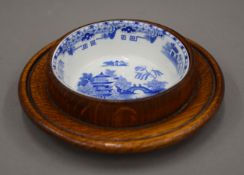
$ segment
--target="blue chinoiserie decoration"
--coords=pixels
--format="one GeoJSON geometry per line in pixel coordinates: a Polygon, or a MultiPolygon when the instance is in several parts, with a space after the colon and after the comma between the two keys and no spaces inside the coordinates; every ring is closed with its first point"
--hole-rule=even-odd
{"type": "Polygon", "coordinates": [[[181,41],[169,32],[157,26],[145,22],[125,20],[112,20],[92,24],[82,27],[71,33],[64,38],[57,47],[54,53],[52,61],[52,69],[59,80],[79,93],[89,96],[101,99],[122,100],[126,100],[147,97],[165,91],[183,78],[189,67],[189,56],[186,48],[181,41]],[[64,72],[75,73],[75,80],[69,75],[64,72]],[[159,52],[155,54],[151,53],[153,58],[149,56],[151,52],[159,52]],[[166,68],[163,66],[169,66],[166,68]]]}
{"type": "MultiPolygon", "coordinates": [[[[69,37],[65,39],[65,41],[60,44],[56,53],[54,57],[56,58],[61,54],[69,53],[67,54],[72,55],[73,55],[76,50],[80,48],[75,46],[78,42],[82,41],[83,42],[88,41],[92,39],[98,40],[103,39],[109,39],[113,40],[116,35],[117,31],[121,31],[123,33],[127,34],[140,33],[145,35],[143,37],[139,36],[130,36],[130,40],[133,41],[137,41],[138,38],[147,40],[150,43],[154,43],[158,37],[162,38],[167,33],[162,29],[158,28],[151,25],[144,25],[146,24],[140,22],[122,21],[106,21],[108,22],[103,22],[95,24],[90,25],[86,29],[80,30],[79,29],[76,33],[69,37]],[[102,35],[99,37],[94,37],[98,34],[102,35]]],[[[122,36],[122,40],[125,39],[126,35],[122,36]]]]}
{"type": "Polygon", "coordinates": [[[116,60],[114,61],[107,61],[103,62],[103,66],[128,66],[128,63],[122,60],[118,61],[120,60],[116,60]]]}
{"type": "Polygon", "coordinates": [[[175,43],[167,43],[165,44],[167,45],[163,46],[163,50],[162,51],[172,62],[176,67],[178,63],[177,60],[180,55],[179,56],[179,52],[176,46],[175,47],[175,43]]]}
{"type": "Polygon", "coordinates": [[[146,80],[150,77],[154,79],[158,79],[156,78],[159,77],[164,74],[158,70],[153,69],[150,71],[147,70],[146,66],[136,66],[135,69],[136,73],[135,78],[138,79],[142,80],[146,80]]]}
{"type": "Polygon", "coordinates": [[[104,99],[113,99],[120,100],[129,99],[135,97],[138,92],[143,93],[145,97],[151,95],[152,95],[165,90],[165,85],[168,83],[164,81],[159,81],[156,79],[164,74],[157,70],[152,69],[151,72],[147,70],[146,66],[136,66],[135,69],[135,78],[143,81],[145,83],[133,84],[124,77],[116,74],[116,70],[107,69],[103,72],[101,72],[97,75],[93,75],[92,73],[85,73],[80,77],[80,81],[78,83],[77,90],[82,93],[91,96],[104,99]],[[146,83],[142,80],[149,80],[146,83]]]}
{"type": "MultiPolygon", "coordinates": [[[[176,70],[180,76],[181,77],[183,76],[185,71],[187,68],[186,63],[184,66],[183,61],[184,63],[183,59],[184,59],[181,54],[180,54],[178,49],[175,43],[169,42],[165,44],[162,49],[162,53],[166,55],[168,59],[172,62],[176,69],[176,70]]],[[[188,59],[188,55],[185,56],[186,62],[188,59]]]]}

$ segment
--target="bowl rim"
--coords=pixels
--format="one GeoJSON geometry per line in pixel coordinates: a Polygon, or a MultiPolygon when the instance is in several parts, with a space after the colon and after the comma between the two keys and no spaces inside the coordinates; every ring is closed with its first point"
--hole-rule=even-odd
{"type": "Polygon", "coordinates": [[[119,104],[147,101],[169,93],[181,85],[184,81],[186,79],[192,74],[193,69],[193,64],[194,62],[192,49],[190,45],[187,41],[186,38],[176,31],[164,25],[154,22],[147,20],[138,19],[130,18],[115,18],[113,19],[109,19],[101,20],[85,24],[75,28],[61,36],[61,37],[57,39],[53,47],[50,51],[49,56],[50,59],[49,64],[49,71],[53,76],[56,82],[61,86],[67,91],[80,98],[82,97],[95,102],[111,103],[121,103],[119,104]],[[184,46],[188,54],[189,60],[189,66],[187,71],[182,79],[166,90],[149,96],[139,98],[131,99],[120,100],[112,99],[103,99],[91,96],[86,95],[78,92],[71,88],[66,85],[59,80],[53,71],[52,65],[52,61],[54,57],[54,55],[61,42],[68,36],[74,32],[84,27],[94,24],[109,21],[120,21],[120,20],[124,21],[139,22],[146,23],[167,31],[178,39],[184,46]]]}

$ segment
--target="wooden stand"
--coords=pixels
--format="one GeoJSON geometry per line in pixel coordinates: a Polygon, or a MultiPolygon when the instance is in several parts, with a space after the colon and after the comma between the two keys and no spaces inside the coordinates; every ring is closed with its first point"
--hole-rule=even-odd
{"type": "Polygon", "coordinates": [[[211,118],[218,109],[223,98],[224,90],[224,80],[220,68],[212,56],[200,46],[193,41],[189,41],[195,55],[197,74],[197,85],[195,93],[186,105],[172,115],[162,121],[136,127],[122,128],[120,129],[100,127],[83,122],[68,114],[58,107],[51,98],[47,90],[47,84],[48,78],[46,73],[47,69],[49,51],[54,42],[48,45],[38,52],[28,63],[24,69],[19,82],[19,97],[24,110],[32,121],[49,133],[56,136],[65,141],[79,146],[86,149],[103,152],[116,153],[122,153],[143,152],[172,145],[186,138],[194,133],[199,129],[211,118]]]}
{"type": "Polygon", "coordinates": [[[57,47],[63,39],[67,37],[70,33],[64,35],[55,43],[53,43],[49,53],[50,54],[49,61],[50,63],[46,65],[48,70],[48,89],[50,96],[56,104],[66,112],[80,120],[97,126],[119,128],[134,127],[152,123],[166,118],[185,105],[194,92],[196,83],[195,82],[196,78],[195,69],[195,61],[191,46],[184,37],[175,31],[165,26],[148,21],[136,20],[147,23],[160,28],[171,33],[183,43],[189,55],[189,69],[183,79],[182,79],[176,84],[168,89],[148,97],[129,100],[124,100],[120,101],[116,100],[104,100],[80,94],[63,85],[55,76],[52,69],[52,58],[57,47]]]}

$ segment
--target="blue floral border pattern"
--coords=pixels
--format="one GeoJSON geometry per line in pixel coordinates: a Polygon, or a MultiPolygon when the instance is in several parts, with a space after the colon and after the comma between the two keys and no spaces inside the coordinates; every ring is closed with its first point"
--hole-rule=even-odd
{"type": "Polygon", "coordinates": [[[140,38],[148,41],[153,44],[158,37],[162,38],[165,36],[167,36],[174,40],[174,41],[163,47],[162,51],[172,62],[176,68],[179,75],[181,79],[188,68],[189,57],[187,51],[185,47],[175,36],[168,32],[160,28],[147,23],[139,22],[135,21],[121,20],[116,20],[114,21],[109,21],[92,24],[81,28],[66,37],[60,44],[56,50],[53,59],[53,69],[56,70],[58,66],[57,60],[59,55],[67,53],[72,56],[76,50],[82,48],[80,49],[84,50],[88,48],[88,43],[84,43],[82,46],[75,47],[76,44],[80,42],[89,42],[90,46],[95,46],[97,40],[104,39],[114,39],[117,31],[120,30],[125,35],[121,35],[121,40],[125,40],[128,37],[130,41],[136,41],[140,38]],[[137,36],[126,36],[128,34],[132,34],[135,33],[143,33],[145,37],[137,36]],[[184,59],[176,50],[178,50],[176,46],[181,49],[184,55],[184,59]],[[102,35],[98,38],[95,38],[97,34],[102,35]],[[176,51],[175,55],[172,50],[176,51]]]}
{"type": "MultiPolygon", "coordinates": [[[[70,35],[64,39],[64,40],[58,47],[58,48],[55,53],[54,58],[55,59],[57,59],[60,54],[63,54],[67,52],[69,55],[73,55],[74,53],[79,47],[76,48],[75,45],[79,42],[81,42],[92,40],[92,43],[95,45],[95,40],[103,39],[114,39],[115,36],[117,31],[119,30],[124,33],[143,33],[145,34],[144,39],[148,40],[150,43],[154,43],[154,42],[157,38],[158,37],[163,37],[166,33],[166,31],[160,28],[146,23],[133,21],[120,20],[117,20],[113,21],[109,21],[92,24],[85,27],[83,27],[74,32],[70,35]],[[96,34],[102,34],[101,38],[97,38],[93,40],[96,34]]],[[[138,39],[135,37],[130,37],[131,42],[132,41],[138,39]]],[[[122,35],[122,39],[126,35],[122,35]]]]}
{"type": "MultiPolygon", "coordinates": [[[[189,66],[189,58],[188,53],[184,45],[172,34],[160,28],[147,23],[127,20],[115,20],[111,21],[101,22],[88,25],[75,31],[66,37],[58,46],[52,59],[52,66],[55,73],[60,80],[64,81],[64,63],[59,56],[65,54],[72,55],[79,49],[84,50],[90,47],[96,46],[99,40],[112,40],[115,38],[117,31],[120,31],[120,40],[128,40],[132,42],[136,42],[140,39],[145,40],[152,44],[159,38],[164,39],[166,36],[171,39],[163,46],[161,52],[173,63],[181,80],[183,78],[189,66]],[[140,33],[143,35],[138,35],[140,33]]],[[[123,99],[134,98],[136,90],[141,90],[146,96],[154,94],[165,90],[165,86],[168,82],[161,82],[156,79],[160,76],[164,74],[157,70],[149,70],[144,66],[135,66],[135,79],[142,80],[148,80],[148,83],[134,85],[125,78],[117,75],[115,70],[106,69],[106,72],[102,71],[99,75],[94,75],[91,73],[84,73],[78,84],[78,91],[92,96],[107,99],[123,99]],[[107,94],[103,92],[102,88],[105,88],[112,87],[107,94]],[[99,78],[101,82],[106,84],[99,85],[95,83],[99,78]],[[112,76],[108,74],[109,70],[115,72],[112,76]],[[110,81],[105,80],[109,77],[110,81]],[[87,81],[87,85],[83,83],[87,81]],[[104,78],[104,82],[101,81],[104,78]]],[[[115,60],[111,61],[105,61],[100,67],[109,67],[128,66],[129,63],[121,60],[115,60]]]]}
{"type": "Polygon", "coordinates": [[[189,66],[189,56],[187,51],[184,45],[174,36],[168,32],[166,32],[166,35],[170,36],[174,41],[175,42],[167,42],[162,48],[161,52],[168,57],[171,62],[172,62],[175,67],[180,78],[181,79],[184,77],[185,73],[189,66]],[[182,50],[183,54],[184,57],[183,58],[179,51],[179,50],[177,47],[177,46],[182,50]]]}
{"type": "Polygon", "coordinates": [[[151,71],[147,70],[146,66],[135,66],[135,78],[141,80],[149,80],[145,83],[139,84],[133,84],[124,77],[116,74],[116,70],[108,69],[102,72],[97,75],[93,75],[92,73],[83,73],[77,85],[77,90],[81,93],[90,96],[102,99],[118,100],[122,100],[133,99],[137,97],[137,92],[140,91],[140,96],[143,97],[150,96],[156,94],[165,90],[166,81],[157,81],[158,77],[162,76],[164,74],[158,70],[152,69],[151,71]]]}

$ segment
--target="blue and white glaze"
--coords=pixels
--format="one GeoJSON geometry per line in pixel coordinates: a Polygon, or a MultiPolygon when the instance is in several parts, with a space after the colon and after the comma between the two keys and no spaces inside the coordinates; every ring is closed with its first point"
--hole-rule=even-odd
{"type": "Polygon", "coordinates": [[[127,80],[127,78],[122,75],[117,75],[116,69],[107,69],[103,71],[96,75],[94,75],[91,73],[83,73],[77,85],[78,89],[77,90],[82,93],[91,96],[104,99],[111,99],[124,100],[134,98],[136,95],[136,91],[140,91],[147,95],[151,95],[165,90],[166,81],[159,81],[158,78],[164,74],[158,70],[154,70],[148,71],[146,66],[136,66],[135,69],[135,73],[134,78],[142,81],[143,83],[136,84],[132,82],[127,80]]]}
{"type": "Polygon", "coordinates": [[[58,46],[53,54],[52,63],[52,68],[55,75],[59,81],[72,90],[84,95],[101,99],[112,100],[127,100],[151,96],[164,91],[175,85],[184,77],[188,70],[189,66],[189,57],[186,48],[177,38],[167,31],[147,23],[135,21],[121,20],[113,20],[111,21],[101,22],[85,26],[73,32],[64,39],[58,46]]]}

